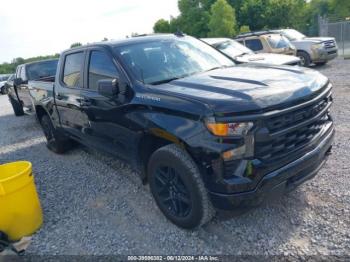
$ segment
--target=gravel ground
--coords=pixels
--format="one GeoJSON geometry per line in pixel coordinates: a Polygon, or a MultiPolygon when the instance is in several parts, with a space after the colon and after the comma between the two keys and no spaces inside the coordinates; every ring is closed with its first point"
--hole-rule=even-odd
{"type": "Polygon", "coordinates": [[[306,183],[281,199],[265,204],[258,208],[241,215],[223,219],[219,217],[197,231],[186,231],[178,228],[166,220],[154,203],[147,186],[142,186],[137,174],[122,162],[83,147],[79,147],[64,155],[56,155],[46,148],[44,138],[40,128],[33,117],[27,116],[16,118],[6,96],[0,96],[0,162],[5,162],[25,159],[33,162],[36,181],[44,212],[45,223],[39,232],[34,235],[33,240],[27,251],[31,254],[130,254],[134,255],[155,254],[266,254],[316,255],[321,254],[350,255],[350,181],[349,177],[350,165],[349,157],[350,147],[350,86],[349,81],[350,61],[339,58],[318,69],[330,78],[334,85],[334,99],[333,114],[337,129],[337,135],[332,156],[316,178],[306,183]]]}

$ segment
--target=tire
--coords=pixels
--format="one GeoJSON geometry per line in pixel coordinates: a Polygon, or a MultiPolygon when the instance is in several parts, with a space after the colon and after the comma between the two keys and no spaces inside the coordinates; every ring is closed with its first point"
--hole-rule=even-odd
{"type": "Polygon", "coordinates": [[[309,67],[311,63],[311,59],[308,53],[307,53],[303,51],[298,51],[297,53],[297,57],[299,57],[301,61],[300,60],[300,65],[305,67],[309,67]]]}
{"type": "Polygon", "coordinates": [[[23,108],[21,104],[18,101],[14,99],[9,95],[9,99],[11,104],[14,111],[15,116],[23,116],[24,114],[23,108]]]}
{"type": "Polygon", "coordinates": [[[70,149],[73,145],[73,141],[72,141],[61,134],[55,129],[49,116],[48,115],[44,115],[40,120],[41,125],[47,141],[46,145],[47,145],[48,149],[58,154],[61,154],[65,152],[70,149]]]}
{"type": "Polygon", "coordinates": [[[171,144],[163,147],[154,152],[151,157],[148,164],[148,176],[151,192],[159,208],[166,217],[177,226],[187,229],[193,229],[201,226],[210,221],[215,214],[215,211],[211,203],[206,189],[197,166],[188,153],[175,144],[171,144]]]}

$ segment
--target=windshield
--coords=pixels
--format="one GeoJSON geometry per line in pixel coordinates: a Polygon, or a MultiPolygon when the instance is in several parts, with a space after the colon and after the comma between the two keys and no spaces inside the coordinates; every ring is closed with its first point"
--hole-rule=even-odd
{"type": "Polygon", "coordinates": [[[27,66],[28,81],[29,80],[36,80],[42,78],[53,76],[55,76],[57,67],[58,60],[50,60],[52,61],[47,61],[36,63],[31,64],[27,66]]]}
{"type": "Polygon", "coordinates": [[[298,40],[305,38],[306,36],[299,32],[293,29],[287,29],[282,31],[285,36],[291,41],[298,40]]]}
{"type": "Polygon", "coordinates": [[[161,84],[176,79],[221,67],[234,66],[233,62],[212,47],[192,37],[183,37],[179,38],[168,38],[161,40],[131,44],[114,48],[116,52],[121,58],[123,62],[131,72],[138,80],[148,84],[161,84]]]}
{"type": "Polygon", "coordinates": [[[271,47],[276,49],[289,48],[291,47],[291,44],[287,38],[279,34],[272,34],[267,37],[267,40],[271,47]]]}
{"type": "Polygon", "coordinates": [[[224,53],[233,58],[246,54],[254,54],[254,52],[248,48],[241,44],[233,40],[227,40],[227,41],[215,45],[215,47],[222,51],[224,53]]]}

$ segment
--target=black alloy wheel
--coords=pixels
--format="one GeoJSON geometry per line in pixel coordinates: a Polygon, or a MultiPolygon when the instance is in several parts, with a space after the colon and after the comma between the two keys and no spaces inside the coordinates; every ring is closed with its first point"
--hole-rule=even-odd
{"type": "Polygon", "coordinates": [[[155,178],[155,182],[156,192],[160,200],[161,204],[166,209],[174,216],[181,218],[182,217],[186,217],[191,211],[192,207],[192,203],[190,195],[184,183],[178,173],[173,167],[159,167],[156,171],[155,178]]]}

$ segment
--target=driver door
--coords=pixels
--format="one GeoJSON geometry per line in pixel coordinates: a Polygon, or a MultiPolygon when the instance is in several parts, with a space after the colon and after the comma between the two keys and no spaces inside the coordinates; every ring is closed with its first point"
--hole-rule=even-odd
{"type": "MultiPolygon", "coordinates": [[[[126,85],[120,73],[119,67],[110,52],[103,48],[91,48],[87,54],[87,60],[84,71],[87,72],[84,83],[84,87],[81,91],[81,111],[85,116],[82,131],[82,137],[84,137],[84,141],[94,147],[117,156],[128,161],[137,147],[137,143],[139,136],[137,129],[133,131],[131,121],[128,117],[129,113],[127,109],[131,99],[130,93],[127,89],[122,90],[126,85]],[[118,94],[112,97],[101,95],[98,91],[98,84],[99,80],[114,80],[115,78],[119,83],[119,90],[118,94]]],[[[126,88],[130,91],[130,87],[126,88]]]]}

